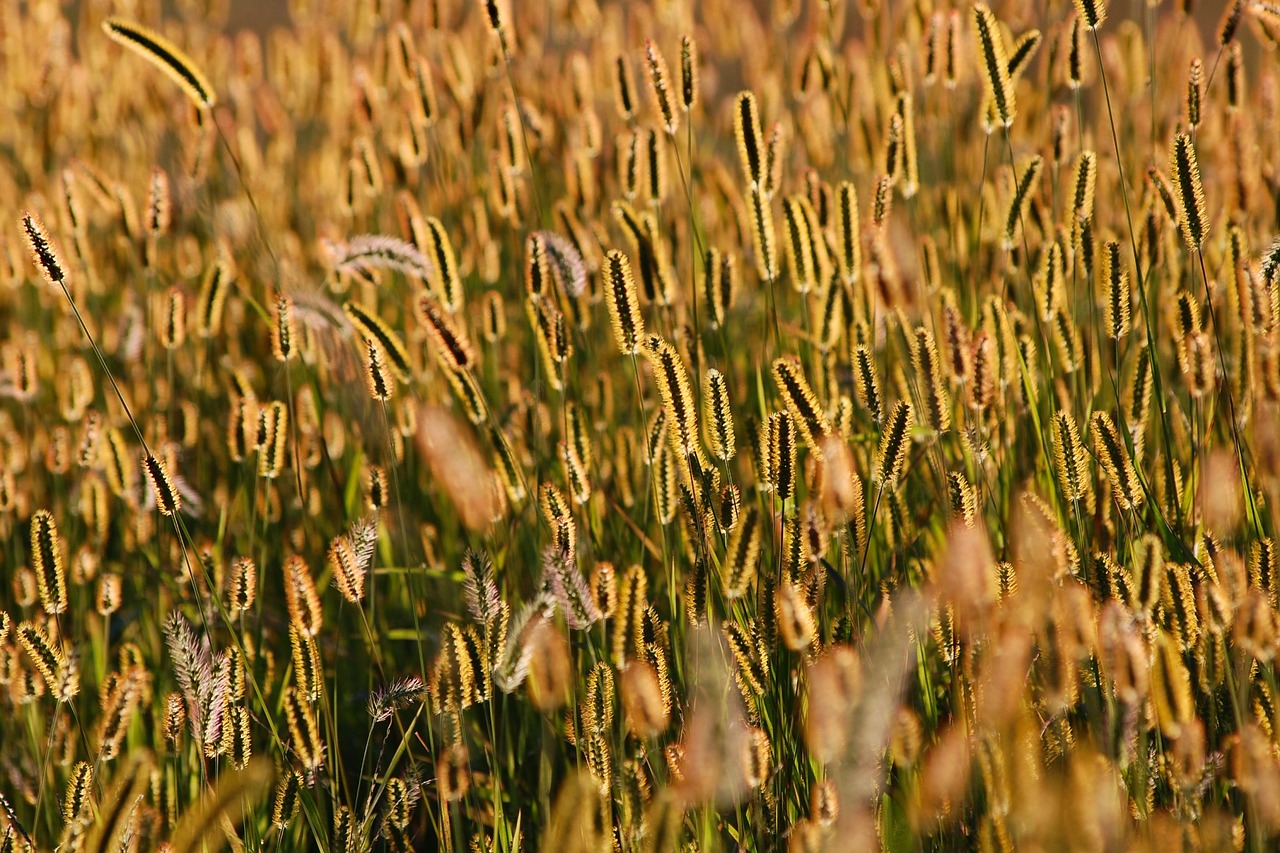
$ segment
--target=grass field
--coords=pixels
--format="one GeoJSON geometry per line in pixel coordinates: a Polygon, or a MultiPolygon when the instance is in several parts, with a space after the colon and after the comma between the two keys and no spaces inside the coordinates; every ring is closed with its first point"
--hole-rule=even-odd
{"type": "Polygon", "coordinates": [[[194,4],[0,0],[0,161],[0,707],[0,850],[646,851],[1267,850],[1280,843],[1280,550],[1280,52],[1280,4],[1237,0],[1191,3],[777,0],[760,9],[739,0],[358,0],[291,0],[287,27],[228,33],[194,4]]]}

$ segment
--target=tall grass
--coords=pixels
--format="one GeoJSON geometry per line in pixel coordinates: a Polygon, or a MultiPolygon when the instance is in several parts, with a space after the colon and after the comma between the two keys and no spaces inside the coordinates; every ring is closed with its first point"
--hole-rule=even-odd
{"type": "Polygon", "coordinates": [[[1280,67],[1280,7],[1229,1],[1212,31],[1178,5],[779,2],[291,2],[287,28],[229,34],[189,3],[165,21],[154,3],[111,18],[103,1],[73,7],[0,0],[2,89],[12,114],[0,127],[0,204],[11,222],[0,242],[0,850],[557,850],[1270,849],[1280,838],[1280,554],[1275,543],[1280,483],[1280,67]]]}

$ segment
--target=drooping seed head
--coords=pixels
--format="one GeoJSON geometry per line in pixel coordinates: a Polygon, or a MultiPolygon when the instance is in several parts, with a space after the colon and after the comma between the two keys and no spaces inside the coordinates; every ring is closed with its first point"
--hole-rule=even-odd
{"type": "Polygon", "coordinates": [[[997,117],[1006,128],[1011,127],[1016,114],[1013,87],[1008,68],[1009,62],[997,19],[989,7],[983,3],[976,3],[973,8],[973,17],[977,39],[982,59],[981,68],[988,92],[994,104],[997,117]]]}

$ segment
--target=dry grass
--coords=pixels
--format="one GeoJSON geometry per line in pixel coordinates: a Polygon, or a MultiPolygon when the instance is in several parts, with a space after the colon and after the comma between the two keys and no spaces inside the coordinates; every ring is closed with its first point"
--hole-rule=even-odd
{"type": "Polygon", "coordinates": [[[197,13],[162,22],[153,2],[112,18],[106,2],[81,3],[72,21],[54,3],[9,1],[0,42],[8,118],[0,129],[0,368],[0,850],[412,850],[1268,849],[1280,839],[1280,735],[1276,672],[1280,594],[1280,222],[1280,6],[1229,1],[1216,31],[1204,32],[1176,5],[774,2],[767,17],[743,2],[293,2],[288,29],[227,35],[197,13]]]}

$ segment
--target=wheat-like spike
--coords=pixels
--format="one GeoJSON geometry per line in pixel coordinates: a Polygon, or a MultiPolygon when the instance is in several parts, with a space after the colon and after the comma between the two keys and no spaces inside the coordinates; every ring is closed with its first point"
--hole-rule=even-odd
{"type": "Polygon", "coordinates": [[[1188,375],[1188,385],[1193,398],[1200,399],[1210,394],[1216,385],[1217,378],[1214,357],[1215,352],[1212,339],[1207,333],[1200,331],[1190,337],[1186,344],[1186,359],[1185,371],[1188,375]]]}
{"type": "Polygon", "coordinates": [[[534,301],[528,298],[525,302],[526,315],[533,333],[537,352],[546,371],[548,383],[553,390],[562,390],[563,382],[560,366],[564,359],[562,346],[567,345],[567,340],[560,334],[563,327],[563,316],[550,300],[534,301]]]}
{"type": "Polygon", "coordinates": [[[1071,18],[1071,27],[1067,37],[1068,44],[1066,54],[1066,64],[1065,79],[1069,88],[1074,91],[1078,91],[1083,84],[1085,40],[1084,34],[1085,30],[1081,16],[1077,14],[1071,18]]]}
{"type": "Polygon", "coordinates": [[[784,645],[789,651],[802,652],[811,645],[817,635],[817,625],[814,612],[800,589],[788,579],[784,579],[774,592],[774,613],[777,629],[784,645]]]}
{"type": "Polygon", "coordinates": [[[961,383],[967,382],[972,372],[972,351],[971,332],[965,323],[957,304],[954,291],[946,287],[941,292],[943,303],[942,316],[946,366],[952,380],[961,383]]]}
{"type": "Polygon", "coordinates": [[[1163,547],[1159,539],[1153,535],[1147,533],[1136,543],[1128,584],[1130,598],[1130,605],[1137,614],[1150,618],[1162,597],[1166,576],[1163,547]]]}
{"type": "Polygon", "coordinates": [[[922,384],[929,424],[935,431],[944,432],[951,426],[951,402],[946,387],[943,369],[934,337],[932,331],[925,326],[919,326],[913,336],[912,357],[913,365],[922,384]]]}
{"type": "Polygon", "coordinates": [[[766,145],[764,168],[764,182],[761,188],[766,198],[771,200],[777,192],[780,185],[786,138],[782,122],[775,122],[771,129],[766,145]]]}
{"type": "MultiPolygon", "coordinates": [[[[1228,0],[1224,8],[1216,30],[1216,40],[1220,47],[1225,47],[1232,42],[1246,10],[1244,0],[1228,0]]],[[[1252,10],[1256,14],[1265,16],[1270,8],[1270,14],[1275,15],[1275,10],[1271,3],[1251,3],[1252,10]]]]}
{"type": "Polygon", "coordinates": [[[30,530],[31,557],[42,607],[48,614],[53,615],[65,612],[67,608],[67,589],[62,547],[54,518],[48,510],[40,509],[31,517],[30,530]]]}
{"type": "Polygon", "coordinates": [[[798,293],[806,294],[814,289],[817,274],[816,261],[811,250],[811,239],[806,218],[801,205],[801,197],[793,196],[784,200],[783,206],[787,240],[785,244],[786,254],[794,288],[798,293]]]}
{"type": "Polygon", "coordinates": [[[1011,127],[1016,114],[1013,86],[1008,69],[1009,62],[996,17],[985,3],[976,3],[973,8],[973,20],[982,58],[981,69],[991,98],[995,106],[997,117],[1006,128],[1011,127]]]}
{"type": "Polygon", "coordinates": [[[277,361],[288,362],[296,353],[294,345],[297,335],[296,318],[293,299],[281,292],[277,292],[272,303],[272,335],[271,339],[273,355],[277,361]]]}
{"type": "Polygon", "coordinates": [[[215,106],[217,99],[211,84],[188,56],[160,34],[147,28],[118,17],[109,17],[102,22],[102,28],[110,38],[138,54],[161,70],[181,87],[190,100],[200,109],[207,110],[215,106]]]}
{"type": "MultiPolygon", "coordinates": [[[[500,36],[506,32],[505,22],[506,18],[503,0],[482,0],[488,25],[491,32],[500,36]]],[[[506,50],[505,39],[502,47],[506,50]]]]}
{"type": "Polygon", "coordinates": [[[432,274],[430,278],[439,298],[449,313],[456,313],[463,305],[463,286],[453,248],[447,232],[440,220],[435,217],[426,217],[425,223],[427,242],[426,254],[432,262],[430,267],[432,274]]]}
{"type": "Polygon", "coordinates": [[[1095,267],[1096,243],[1094,232],[1094,220],[1090,218],[1074,220],[1073,226],[1074,234],[1069,245],[1064,241],[1058,241],[1064,264],[1073,246],[1076,250],[1086,278],[1093,279],[1095,267]]]}
{"type": "Polygon", "coordinates": [[[826,286],[820,293],[817,307],[818,315],[818,328],[816,332],[816,343],[820,351],[825,355],[830,355],[844,333],[846,304],[847,300],[844,287],[838,278],[833,275],[827,282],[826,286]]]}
{"type": "Polygon", "coordinates": [[[1093,216],[1094,202],[1097,180],[1097,156],[1093,150],[1082,150],[1077,156],[1072,175],[1072,213],[1074,221],[1091,220],[1093,216]]]}
{"type": "Polygon", "coordinates": [[[1150,690],[1154,716],[1163,736],[1173,739],[1178,738],[1195,716],[1195,705],[1190,673],[1182,657],[1180,645],[1163,630],[1156,630],[1150,673],[1150,690]]]}
{"type": "Polygon", "coordinates": [[[1153,366],[1147,346],[1143,344],[1135,361],[1126,396],[1128,412],[1128,422],[1130,431],[1134,438],[1135,457],[1141,458],[1144,432],[1149,416],[1153,390],[1153,366]]]}
{"type": "Polygon", "coordinates": [[[709,246],[704,255],[703,273],[706,302],[710,310],[709,321],[713,328],[722,328],[733,305],[737,287],[737,271],[736,256],[709,246]]]}
{"type": "Polygon", "coordinates": [[[753,185],[749,193],[750,209],[753,244],[758,275],[763,279],[771,281],[777,278],[779,272],[772,207],[767,196],[762,189],[753,185]]]}
{"type": "Polygon", "coordinates": [[[501,294],[497,291],[488,291],[482,303],[483,320],[482,325],[484,339],[490,343],[497,343],[505,337],[507,325],[505,309],[506,304],[501,294]]]}
{"type": "Polygon", "coordinates": [[[612,78],[616,107],[621,118],[628,122],[632,119],[635,113],[635,102],[634,89],[631,76],[631,67],[625,56],[618,54],[615,58],[612,78]]]}
{"type": "Polygon", "coordinates": [[[1175,135],[1171,148],[1171,158],[1175,178],[1174,185],[1178,203],[1178,222],[1188,247],[1195,251],[1202,245],[1208,228],[1206,205],[1195,146],[1189,135],[1180,131],[1175,135]]]}
{"type": "Polygon", "coordinates": [[[1196,590],[1192,581],[1190,567],[1184,564],[1177,564],[1169,567],[1165,591],[1161,604],[1173,634],[1177,639],[1182,650],[1187,652],[1193,648],[1201,633],[1201,626],[1198,611],[1196,590]]]}
{"type": "Polygon", "coordinates": [[[428,295],[421,295],[417,304],[419,315],[442,362],[456,370],[463,371],[469,369],[475,362],[475,354],[468,339],[460,327],[456,326],[443,306],[434,298],[428,295]]]}
{"type": "MultiPolygon", "coordinates": [[[[872,214],[871,218],[872,224],[876,229],[882,232],[885,227],[892,209],[893,195],[892,191],[894,182],[892,176],[887,174],[882,174],[875,180],[872,202],[872,214]]],[[[872,249],[878,248],[873,240],[872,249]]]]}
{"type": "Polygon", "coordinates": [[[752,91],[741,91],[736,98],[734,113],[734,129],[744,176],[752,190],[764,190],[766,176],[765,172],[766,168],[763,133],[756,96],[752,91]]]}
{"type": "Polygon", "coordinates": [[[289,413],[286,404],[280,401],[273,401],[270,405],[261,409],[263,420],[263,427],[259,432],[260,441],[259,475],[267,479],[276,479],[281,472],[286,458],[288,435],[288,421],[289,413]]]}
{"type": "Polygon", "coordinates": [[[1099,411],[1093,414],[1092,427],[1094,449],[1112,486],[1114,496],[1122,509],[1135,509],[1142,503],[1143,495],[1132,461],[1111,418],[1107,413],[1099,411]]]}
{"type": "Polygon", "coordinates": [[[174,516],[181,508],[182,504],[181,495],[170,476],[165,463],[154,455],[149,453],[143,459],[144,470],[152,486],[156,499],[156,504],[164,516],[174,516]]]}
{"type": "Polygon", "coordinates": [[[305,698],[307,702],[313,704],[319,701],[323,684],[323,670],[315,638],[308,635],[300,629],[298,625],[291,623],[289,627],[292,654],[293,678],[296,688],[305,698]]]}
{"type": "Polygon", "coordinates": [[[713,456],[728,463],[736,454],[736,443],[733,416],[727,379],[722,372],[711,367],[704,375],[703,392],[704,415],[708,428],[709,445],[713,456]]]}
{"type": "Polygon", "coordinates": [[[1074,0],[1077,14],[1087,29],[1095,31],[1106,21],[1107,13],[1104,0],[1074,0]]]}
{"type": "Polygon", "coordinates": [[[92,788],[94,779],[93,765],[86,761],[80,761],[74,767],[68,781],[63,803],[63,820],[69,829],[75,827],[87,818],[93,796],[92,788]]]}
{"type": "Polygon", "coordinates": [[[1249,564],[1249,584],[1267,595],[1268,600],[1274,603],[1277,598],[1277,587],[1280,582],[1277,550],[1274,541],[1268,537],[1263,537],[1251,544],[1249,564]]]}
{"type": "Polygon", "coordinates": [[[682,456],[696,455],[699,451],[699,441],[696,405],[684,363],[677,350],[670,343],[652,336],[644,350],[653,365],[655,379],[666,416],[668,437],[674,450],[682,456]]]}
{"type": "Polygon", "coordinates": [[[1148,180],[1155,190],[1170,221],[1177,222],[1179,218],[1174,192],[1166,176],[1156,166],[1149,166],[1147,172],[1148,180]]]}
{"type": "Polygon", "coordinates": [[[566,478],[569,483],[575,503],[582,505],[587,503],[591,496],[590,467],[589,460],[584,460],[571,444],[561,442],[557,450],[562,462],[566,478]]]}
{"type": "Polygon", "coordinates": [[[1246,95],[1245,86],[1245,70],[1243,50],[1239,42],[1233,41],[1227,48],[1226,82],[1227,96],[1227,108],[1229,113],[1238,111],[1244,103],[1246,95]]]}
{"type": "Polygon", "coordinates": [[[301,556],[293,555],[286,559],[283,570],[286,604],[290,619],[290,623],[298,626],[299,630],[310,636],[317,636],[320,632],[323,621],[323,612],[321,602],[312,576],[305,560],[301,556]]]}
{"type": "Polygon", "coordinates": [[[775,383],[789,411],[809,429],[815,429],[819,437],[826,437],[831,431],[831,425],[816,395],[804,375],[803,370],[798,361],[788,358],[778,358],[773,362],[771,370],[775,383]]]}
{"type": "Polygon", "coordinates": [[[912,405],[905,401],[899,401],[895,406],[889,418],[887,427],[884,432],[875,469],[875,479],[883,484],[891,486],[897,482],[904,468],[909,448],[910,439],[908,434],[913,421],[912,405]]]}
{"type": "Polygon", "coordinates": [[[913,99],[909,92],[903,92],[898,95],[895,114],[901,119],[901,190],[904,198],[911,199],[917,192],[920,185],[918,155],[914,119],[913,99]]]}
{"type": "Polygon", "coordinates": [[[144,227],[149,237],[154,238],[165,235],[172,224],[172,204],[169,179],[167,173],[159,167],[152,167],[148,188],[148,197],[144,227]]]}
{"type": "Polygon", "coordinates": [[[962,471],[954,471],[949,473],[947,477],[948,493],[953,514],[959,517],[966,527],[972,527],[976,524],[977,510],[977,499],[975,487],[970,483],[962,471]]]}
{"type": "Polygon", "coordinates": [[[328,557],[335,583],[346,600],[357,605],[363,600],[365,579],[367,571],[367,563],[362,563],[354,549],[351,540],[346,536],[338,536],[331,542],[328,557]]]}
{"type": "Polygon", "coordinates": [[[411,100],[415,123],[424,128],[430,127],[435,121],[439,112],[430,65],[420,56],[415,55],[408,67],[411,78],[410,87],[414,96],[411,100]]]}
{"type": "Polygon", "coordinates": [[[651,91],[666,131],[670,135],[674,135],[679,126],[679,117],[673,101],[673,94],[670,76],[665,59],[660,51],[651,39],[646,39],[644,47],[646,63],[648,67],[651,85],[651,91]]]}
{"type": "Polygon", "coordinates": [[[671,524],[676,518],[676,513],[680,508],[681,485],[680,478],[682,468],[675,452],[662,451],[659,456],[655,456],[653,461],[655,481],[654,494],[654,506],[658,508],[658,520],[665,524],[671,524]]]}
{"type": "Polygon", "coordinates": [[[943,75],[944,87],[950,91],[955,89],[958,84],[960,59],[962,20],[959,10],[953,8],[947,16],[943,63],[943,75]]]}
{"type": "Polygon", "coordinates": [[[313,778],[315,773],[324,766],[324,748],[314,711],[310,703],[305,700],[293,686],[286,686],[284,693],[284,709],[291,745],[308,777],[313,778]]]}
{"type": "Polygon", "coordinates": [[[589,430],[582,407],[572,401],[566,401],[564,415],[564,428],[567,447],[582,465],[586,468],[593,467],[594,457],[589,430]]]}
{"type": "Polygon", "coordinates": [[[198,334],[204,339],[215,337],[221,332],[223,310],[227,296],[234,282],[234,272],[225,260],[220,259],[210,267],[203,280],[198,297],[196,312],[198,334]]]}
{"type": "Polygon", "coordinates": [[[501,130],[497,154],[502,170],[511,177],[523,174],[527,164],[522,138],[522,122],[526,119],[527,111],[523,109],[523,105],[517,102],[505,105],[500,111],[499,117],[501,130]]]}
{"type": "Polygon", "coordinates": [[[884,173],[892,184],[896,185],[900,181],[902,173],[903,123],[902,117],[895,112],[890,117],[885,137],[884,148],[884,173]]]}
{"type": "Polygon", "coordinates": [[[65,266],[53,241],[39,216],[31,211],[24,211],[20,221],[32,256],[37,266],[48,283],[52,285],[65,286],[68,280],[65,266]]]}
{"type": "Polygon", "coordinates": [[[639,297],[629,261],[626,255],[618,250],[610,250],[606,253],[605,266],[605,294],[612,322],[615,341],[623,355],[635,355],[641,351],[641,342],[645,335],[645,326],[639,303],[639,297]]]}
{"type": "Polygon", "coordinates": [[[383,466],[370,465],[367,472],[367,496],[369,508],[377,512],[386,509],[390,502],[390,495],[387,471],[383,466]]]}
{"type": "Polygon", "coordinates": [[[1105,299],[1107,310],[1106,332],[1109,337],[1116,340],[1124,337],[1131,329],[1131,306],[1132,300],[1129,282],[1129,275],[1121,257],[1119,244],[1115,241],[1108,241],[1104,246],[1101,271],[1106,290],[1105,299]]]}
{"type": "Polygon", "coordinates": [[[1051,162],[1055,167],[1065,162],[1069,143],[1070,112],[1064,104],[1054,110],[1051,133],[1051,162]]]}
{"type": "Polygon", "coordinates": [[[1011,81],[1016,82],[1029,65],[1043,42],[1043,35],[1041,30],[1032,28],[1018,36],[1012,49],[1009,53],[1008,70],[1011,81]]]}
{"type": "Polygon", "coordinates": [[[640,649],[639,638],[643,621],[643,614],[647,606],[647,577],[640,566],[632,565],[624,575],[618,591],[618,602],[611,641],[612,654],[616,663],[620,665],[640,649]]]}
{"type": "Polygon", "coordinates": [[[240,557],[233,561],[231,570],[227,596],[229,609],[239,612],[244,612],[251,609],[256,599],[258,581],[257,568],[256,564],[252,558],[240,557]]]}
{"type": "Polygon", "coordinates": [[[666,197],[669,180],[667,162],[662,138],[657,130],[651,129],[643,134],[645,161],[646,166],[645,173],[647,178],[646,191],[651,204],[657,205],[666,197]]]}
{"type": "Polygon", "coordinates": [[[1077,424],[1072,414],[1064,409],[1057,412],[1052,423],[1052,438],[1054,466],[1058,476],[1059,486],[1065,499],[1071,501],[1087,500],[1091,487],[1087,466],[1087,455],[1079,434],[1077,424]]]}
{"type": "Polygon", "coordinates": [[[501,430],[495,425],[490,428],[490,440],[494,450],[494,457],[497,463],[496,468],[510,503],[517,506],[524,501],[526,494],[522,470],[519,464],[514,451],[501,430]]]}
{"type": "Polygon", "coordinates": [[[731,599],[740,598],[746,595],[755,579],[758,566],[762,536],[759,509],[753,504],[746,508],[730,532],[725,560],[724,587],[725,597],[731,599]]]}
{"type": "Polygon", "coordinates": [[[546,238],[539,232],[532,232],[525,241],[525,284],[528,295],[532,298],[540,298],[553,283],[553,276],[547,251],[546,238]]]}
{"type": "Polygon", "coordinates": [[[1194,57],[1190,64],[1188,76],[1186,99],[1186,114],[1188,126],[1194,129],[1198,127],[1201,122],[1201,106],[1203,79],[1202,60],[1198,57],[1194,57]]]}
{"type": "Polygon", "coordinates": [[[855,389],[859,401],[877,423],[883,420],[883,403],[872,350],[865,344],[859,343],[853,347],[851,358],[853,366],[855,389]]]}
{"type": "Polygon", "coordinates": [[[699,85],[698,50],[696,41],[690,35],[682,35],[681,40],[681,59],[680,63],[681,103],[685,112],[691,112],[697,102],[699,85]]]}
{"type": "Polygon", "coordinates": [[[799,438],[799,430],[795,416],[789,410],[772,414],[769,419],[769,458],[771,467],[770,478],[780,501],[785,501],[795,496],[797,476],[797,461],[799,438]]]}
{"type": "MultiPolygon", "coordinates": [[[[359,829],[356,825],[350,807],[346,805],[341,805],[334,811],[333,820],[333,829],[330,841],[329,849],[335,851],[344,851],[344,853],[352,853],[359,848],[359,829]]],[[[308,787],[315,783],[312,779],[308,779],[308,787]]],[[[440,785],[443,790],[446,786],[441,781],[440,785]]],[[[499,31],[496,35],[503,35],[499,31]]]]}
{"type": "Polygon", "coordinates": [[[159,333],[160,345],[167,350],[174,350],[180,348],[186,339],[186,305],[184,292],[176,286],[170,288],[164,296],[159,333]]]}
{"type": "Polygon", "coordinates": [[[572,519],[572,509],[559,488],[549,481],[544,481],[539,487],[539,505],[549,525],[554,526],[562,521],[572,519]]]}
{"type": "Polygon", "coordinates": [[[843,181],[837,189],[836,202],[836,225],[835,230],[837,250],[837,261],[841,276],[847,286],[857,282],[861,274],[862,259],[858,199],[855,186],[850,181],[843,181]]]}
{"type": "Polygon", "coordinates": [[[78,678],[75,673],[73,664],[62,651],[50,638],[44,627],[31,621],[24,621],[17,626],[15,633],[18,644],[36,667],[52,693],[59,702],[69,702],[78,692],[78,678]]]}
{"type": "Polygon", "coordinates": [[[395,372],[397,378],[403,382],[408,382],[413,374],[408,351],[400,337],[376,313],[355,302],[349,301],[342,304],[343,312],[363,338],[376,345],[395,372]]]}
{"type": "Polygon", "coordinates": [[[1036,155],[1027,164],[1016,180],[1014,193],[1010,200],[1008,210],[1004,219],[1004,230],[1001,248],[1007,251],[1013,249],[1021,233],[1022,223],[1026,218],[1029,205],[1037,190],[1044,163],[1043,157],[1036,155]]]}
{"type": "Polygon", "coordinates": [[[925,87],[929,88],[935,85],[945,58],[945,41],[944,20],[941,12],[934,11],[929,19],[928,27],[925,33],[924,71],[923,82],[925,87]]]}

